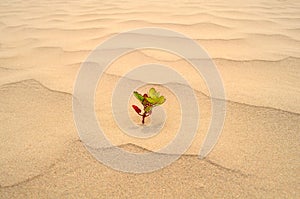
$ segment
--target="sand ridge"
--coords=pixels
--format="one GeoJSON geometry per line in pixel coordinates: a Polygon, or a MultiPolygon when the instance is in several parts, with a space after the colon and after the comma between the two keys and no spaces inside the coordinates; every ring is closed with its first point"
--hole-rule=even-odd
{"type": "MultiPolygon", "coordinates": [[[[298,0],[276,1],[267,1],[259,0],[239,2],[234,0],[226,1],[190,1],[184,0],[147,2],[134,0],[99,1],[93,0],[82,1],[42,0],[2,0],[0,4],[0,184],[0,198],[17,198],[24,197],[33,198],[58,197],[117,198],[121,197],[152,198],[300,198],[299,186],[300,78],[300,11],[300,4],[298,0]],[[216,146],[206,159],[200,160],[197,155],[210,122],[210,95],[201,76],[196,75],[189,64],[182,58],[165,52],[150,50],[140,50],[129,53],[114,62],[102,77],[101,88],[95,95],[104,94],[108,98],[97,98],[101,103],[96,103],[96,113],[114,144],[125,150],[140,153],[156,151],[171,139],[178,125],[178,117],[167,120],[163,133],[146,141],[141,139],[134,139],[121,133],[111,116],[110,97],[113,87],[125,72],[135,66],[147,63],[156,63],[165,64],[181,72],[189,81],[196,94],[200,111],[201,121],[196,137],[188,151],[181,158],[162,170],[146,174],[133,174],[118,172],[100,163],[88,152],[79,138],[73,118],[72,106],[73,88],[79,68],[92,50],[105,40],[124,31],[143,27],[157,27],[166,28],[183,33],[193,39],[206,49],[216,65],[221,75],[226,93],[226,118],[222,134],[216,146]]],[[[171,114],[176,115],[178,103],[166,90],[169,100],[165,107],[171,114]]],[[[140,119],[130,112],[137,122],[140,119]]],[[[175,154],[161,154],[162,157],[175,154]]]]}

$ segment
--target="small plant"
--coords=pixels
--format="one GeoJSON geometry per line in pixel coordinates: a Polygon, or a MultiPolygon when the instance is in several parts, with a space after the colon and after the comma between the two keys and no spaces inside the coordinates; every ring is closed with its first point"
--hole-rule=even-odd
{"type": "Polygon", "coordinates": [[[144,112],[142,113],[141,109],[137,106],[136,105],[132,105],[133,109],[141,116],[142,116],[142,122],[144,125],[145,119],[145,118],[151,115],[152,111],[152,109],[156,106],[158,106],[164,103],[167,100],[163,97],[165,96],[160,96],[160,93],[158,92],[153,88],[151,88],[148,92],[148,94],[144,93],[146,94],[142,95],[136,91],[133,92],[134,96],[141,102],[143,106],[144,112]]]}

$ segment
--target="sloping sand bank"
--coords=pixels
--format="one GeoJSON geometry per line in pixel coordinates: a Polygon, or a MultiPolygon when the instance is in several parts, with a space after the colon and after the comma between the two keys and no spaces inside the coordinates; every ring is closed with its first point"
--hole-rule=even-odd
{"type": "MultiPolygon", "coordinates": [[[[67,197],[110,198],[126,197],[133,198],[299,198],[300,156],[299,134],[300,130],[300,3],[296,1],[266,1],[258,0],[246,2],[226,1],[156,1],[149,3],[137,1],[50,1],[44,0],[20,1],[0,1],[0,198],[63,198],[67,197]],[[74,82],[81,64],[92,50],[109,37],[123,31],[149,26],[168,28],[182,33],[196,40],[211,55],[222,77],[226,94],[226,118],[223,131],[216,147],[203,161],[197,156],[209,124],[211,106],[208,92],[201,78],[193,73],[189,65],[177,57],[165,53],[143,50],[131,53],[115,62],[103,77],[101,86],[96,95],[105,94],[107,98],[96,98],[96,106],[98,120],[103,121],[103,128],[109,129],[108,134],[114,144],[126,150],[141,153],[155,151],[166,144],[174,135],[174,128],[178,128],[178,110],[167,107],[179,107],[178,102],[168,95],[166,108],[174,118],[167,120],[165,130],[159,135],[149,139],[134,139],[121,133],[113,120],[109,104],[110,96],[114,85],[126,71],[117,70],[120,65],[125,69],[145,63],[159,63],[168,65],[184,74],[195,91],[200,109],[201,120],[197,135],[190,148],[181,158],[170,165],[158,171],[146,174],[131,174],[115,171],[97,161],[86,149],[80,140],[74,123],[72,109],[72,95],[74,82]]],[[[131,111],[133,120],[140,121],[131,111]]],[[[160,154],[167,157],[173,154],[160,154]]]]}

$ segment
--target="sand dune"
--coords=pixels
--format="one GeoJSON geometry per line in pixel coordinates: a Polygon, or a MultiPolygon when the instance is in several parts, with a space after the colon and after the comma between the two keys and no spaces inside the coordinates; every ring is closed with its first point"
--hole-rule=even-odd
{"type": "MultiPolygon", "coordinates": [[[[7,112],[1,115],[1,132],[7,132],[1,135],[1,148],[3,152],[1,156],[1,196],[8,197],[23,195],[29,197],[51,193],[55,196],[84,194],[89,197],[100,197],[124,195],[142,197],[145,192],[140,192],[143,187],[152,196],[163,196],[170,197],[174,196],[199,197],[230,197],[234,196],[247,197],[275,197],[296,196],[297,190],[297,164],[299,155],[298,140],[293,138],[298,137],[300,115],[270,108],[258,107],[231,102],[227,102],[227,118],[222,136],[214,151],[204,160],[198,160],[197,154],[201,141],[198,137],[194,142],[188,153],[170,166],[160,171],[148,174],[139,175],[119,173],[99,164],[85,149],[77,136],[72,117],[71,100],[71,95],[51,90],[34,80],[27,80],[19,82],[1,86],[1,112],[7,112]],[[17,122],[18,125],[11,125],[17,122]]],[[[145,152],[141,146],[152,148],[156,138],[151,139],[152,145],[139,140],[132,144],[127,144],[130,138],[124,139],[115,134],[113,140],[124,140],[118,144],[126,150],[137,152],[145,152]]],[[[208,101],[200,94],[202,106],[208,101]]],[[[167,139],[166,135],[159,137],[167,139]]],[[[199,129],[204,132],[204,127],[199,129]]],[[[104,112],[100,108],[99,113],[104,112]]],[[[200,137],[203,132],[199,132],[200,137]]],[[[112,130],[112,126],[108,127],[112,130]]]]}
{"type": "MultiPolygon", "coordinates": [[[[134,0],[103,1],[89,0],[85,1],[39,0],[22,1],[18,0],[0,1],[0,166],[0,198],[41,197],[78,197],[117,198],[121,196],[143,198],[300,198],[299,188],[300,76],[300,2],[296,0],[278,1],[266,1],[258,0],[242,2],[234,1],[155,1],[147,2],[134,0]],[[126,150],[141,153],[158,150],[172,139],[180,123],[179,103],[165,87],[159,87],[168,98],[168,103],[164,106],[168,114],[164,129],[160,134],[148,139],[136,139],[123,134],[115,123],[111,110],[110,100],[113,88],[121,77],[134,67],[148,63],[158,63],[167,65],[178,71],[187,79],[197,96],[201,119],[197,135],[190,148],[181,158],[162,170],[146,174],[131,174],[119,172],[105,166],[92,157],[80,140],[73,120],[72,103],[73,86],[79,69],[91,51],[108,38],[124,31],[144,27],[161,27],[180,32],[193,39],[205,49],[214,61],[222,78],[226,95],[226,120],[222,134],[216,146],[206,159],[200,160],[197,156],[209,125],[211,114],[210,95],[204,81],[183,58],[169,53],[156,50],[139,50],[126,54],[111,64],[99,84],[96,96],[106,96],[97,98],[96,103],[97,116],[113,143],[126,150]]],[[[130,112],[133,121],[139,122],[139,118],[130,112]]],[[[115,49],[106,49],[113,54],[115,49]]],[[[167,157],[173,154],[160,154],[167,157]]],[[[128,83],[136,80],[128,79],[128,83]]]]}

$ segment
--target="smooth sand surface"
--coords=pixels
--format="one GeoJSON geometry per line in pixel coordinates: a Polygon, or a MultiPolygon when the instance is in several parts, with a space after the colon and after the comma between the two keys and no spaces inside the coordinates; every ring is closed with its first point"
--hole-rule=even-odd
{"type": "MultiPolygon", "coordinates": [[[[85,1],[41,0],[21,1],[1,0],[0,6],[0,198],[203,198],[300,198],[300,41],[300,2],[296,0],[292,1],[258,0],[242,2],[232,0],[226,1],[136,1],[103,1],[89,0],[85,1]],[[168,116],[163,130],[158,135],[148,139],[133,138],[122,133],[114,121],[110,103],[112,91],[121,76],[138,65],[149,63],[158,63],[167,65],[175,69],[187,78],[197,97],[201,119],[196,137],[187,152],[171,165],[155,172],[144,174],[133,174],[116,171],[100,163],[88,152],[79,138],[73,118],[72,105],[72,92],[78,70],[91,51],[107,38],[120,32],[143,27],[161,27],[180,32],[197,41],[210,55],[218,68],[223,81],[226,94],[226,117],[223,131],[217,144],[211,153],[203,160],[198,159],[198,153],[209,126],[211,114],[211,104],[208,91],[202,78],[193,71],[190,65],[181,58],[167,53],[153,50],[138,50],[120,58],[112,64],[100,81],[97,89],[95,106],[98,119],[112,143],[126,150],[141,153],[158,150],[173,139],[180,124],[180,105],[172,93],[161,85],[158,89],[168,97],[164,107],[168,116]]],[[[129,114],[133,121],[139,122],[139,118],[129,108],[129,114]]],[[[139,89],[145,92],[151,85],[139,89]]],[[[130,104],[137,101],[130,99],[130,104]]],[[[162,154],[167,157],[173,154],[162,154]]]]}

